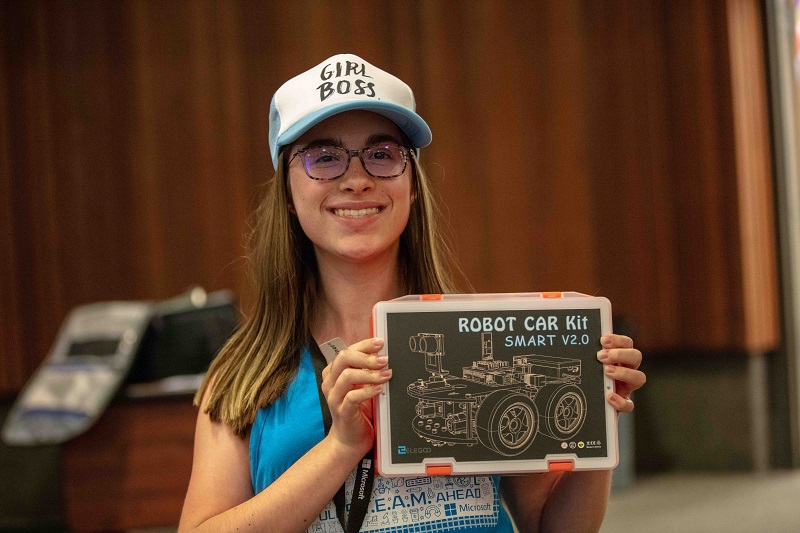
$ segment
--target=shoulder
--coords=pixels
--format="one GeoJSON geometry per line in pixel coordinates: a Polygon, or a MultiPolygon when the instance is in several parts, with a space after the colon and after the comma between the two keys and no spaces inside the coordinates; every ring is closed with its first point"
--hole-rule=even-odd
{"type": "Polygon", "coordinates": [[[188,490],[180,523],[198,524],[206,519],[247,500],[253,495],[249,472],[249,430],[243,436],[237,435],[226,423],[212,420],[208,413],[208,393],[202,396],[196,425],[192,469],[188,490]]]}
{"type": "Polygon", "coordinates": [[[243,351],[235,347],[221,351],[212,363],[201,387],[195,397],[195,403],[201,405],[201,412],[209,414],[211,421],[221,421],[230,426],[236,435],[243,436],[256,419],[258,410],[273,403],[286,393],[287,389],[296,377],[303,355],[307,350],[301,345],[274,352],[254,350],[243,351]]]}

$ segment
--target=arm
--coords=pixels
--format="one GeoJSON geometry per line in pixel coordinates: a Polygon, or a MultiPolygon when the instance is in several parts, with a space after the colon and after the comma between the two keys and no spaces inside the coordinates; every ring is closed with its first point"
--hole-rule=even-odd
{"type": "MultiPolygon", "coordinates": [[[[503,496],[518,527],[521,532],[555,531],[598,532],[604,516],[610,491],[611,471],[587,471],[582,472],[547,473],[524,476],[504,477],[502,483],[503,496]]],[[[633,343],[630,338],[618,335],[608,335],[601,339],[602,349],[598,353],[598,358],[604,365],[604,372],[615,379],[615,393],[609,393],[607,400],[618,412],[629,412],[633,410],[633,402],[629,399],[632,392],[645,384],[645,374],[638,369],[641,363],[642,353],[633,348],[633,343]]]]}
{"type": "Polygon", "coordinates": [[[382,343],[374,343],[371,339],[356,344],[339,354],[335,362],[323,371],[323,390],[331,408],[333,423],[330,433],[260,494],[253,495],[249,467],[249,438],[243,439],[233,434],[229,428],[220,422],[213,422],[205,411],[206,401],[202,402],[197,422],[192,472],[178,531],[301,531],[307,528],[327,504],[372,444],[371,398],[378,394],[388,377],[382,370],[386,365],[370,353],[378,352],[382,343]]]}
{"type": "Polygon", "coordinates": [[[609,471],[549,473],[504,477],[501,485],[504,499],[520,532],[524,533],[562,531],[577,532],[595,532],[599,530],[605,513],[609,492],[611,475],[609,471]]]}

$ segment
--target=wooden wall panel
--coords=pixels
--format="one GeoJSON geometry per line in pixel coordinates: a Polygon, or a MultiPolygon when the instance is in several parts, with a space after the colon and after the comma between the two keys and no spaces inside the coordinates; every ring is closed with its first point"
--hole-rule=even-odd
{"type": "Polygon", "coordinates": [[[727,7],[730,42],[732,100],[737,176],[739,227],[739,238],[741,243],[743,310],[747,348],[756,352],[763,352],[774,348],[780,340],[778,309],[772,302],[776,301],[778,290],[776,245],[773,190],[771,172],[769,117],[761,111],[768,108],[767,76],[763,61],[764,51],[764,32],[761,26],[762,15],[757,4],[744,0],[728,0],[727,7]]]}
{"type": "MultiPolygon", "coordinates": [[[[0,354],[0,390],[8,389],[29,374],[21,356],[23,352],[22,327],[21,272],[18,248],[16,238],[16,210],[13,180],[13,171],[11,155],[12,133],[10,126],[11,105],[8,91],[9,85],[9,43],[5,32],[0,32],[0,296],[3,300],[0,304],[0,340],[2,347],[0,354]]],[[[0,26],[6,27],[6,16],[4,11],[0,9],[0,26]]]]}
{"type": "Polygon", "coordinates": [[[594,272],[599,284],[593,290],[612,299],[616,314],[624,314],[635,321],[640,336],[655,338],[672,335],[678,330],[679,301],[675,290],[679,282],[676,275],[672,189],[673,180],[669,170],[669,129],[667,72],[665,66],[668,56],[663,9],[654,2],[634,3],[621,1],[590,5],[586,15],[586,32],[592,51],[588,77],[595,82],[590,87],[592,104],[587,109],[588,132],[587,149],[590,153],[591,193],[596,206],[593,243],[597,259],[594,272]]]}
{"type": "Polygon", "coordinates": [[[737,231],[735,171],[730,89],[727,47],[718,47],[716,43],[727,43],[724,6],[720,3],[684,3],[670,11],[668,42],[675,50],[674,57],[668,66],[668,73],[675,82],[670,85],[673,95],[670,100],[671,137],[672,141],[671,173],[676,179],[675,196],[672,203],[676,213],[676,226],[672,229],[680,238],[677,249],[677,262],[680,285],[681,316],[680,331],[703,348],[738,346],[743,340],[740,283],[741,277],[737,231]]]}
{"type": "MultiPolygon", "coordinates": [[[[746,194],[738,180],[747,164],[738,159],[753,140],[736,141],[733,72],[742,79],[764,76],[757,57],[744,64],[729,52],[736,24],[759,25],[758,17],[731,19],[731,2],[609,1],[486,2],[482,1],[343,2],[177,1],[76,2],[11,0],[0,7],[0,208],[0,287],[2,291],[0,393],[17,392],[47,352],[67,311],[80,303],[112,299],[163,299],[198,283],[210,290],[232,287],[247,309],[250,301],[242,235],[263,183],[273,173],[266,142],[270,95],[285,79],[337,52],[351,51],[404,78],[414,88],[420,112],[434,129],[434,142],[421,156],[446,204],[444,216],[452,228],[454,247],[466,275],[479,291],[578,290],[611,298],[617,316],[624,316],[637,326],[637,342],[644,348],[743,349],[774,344],[778,331],[760,337],[750,328],[752,317],[775,311],[775,297],[743,285],[753,275],[742,259],[750,249],[773,257],[770,246],[741,248],[748,225],[746,194]]],[[[774,263],[766,261],[754,273],[774,276],[774,263]]],[[[764,191],[755,209],[770,210],[764,191]]],[[[741,0],[748,8],[758,10],[757,0],[741,0]]],[[[770,180],[767,168],[756,179],[770,180]]],[[[755,105],[756,119],[767,111],[755,105]]]]}
{"type": "MultiPolygon", "coordinates": [[[[622,262],[597,261],[604,292],[637,327],[640,339],[659,347],[677,346],[682,338],[687,348],[718,351],[777,346],[777,330],[766,342],[747,331],[754,318],[745,313],[740,224],[749,225],[752,219],[735,206],[740,196],[749,194],[738,187],[736,156],[749,148],[733,144],[739,127],[734,120],[731,69],[743,67],[749,80],[764,83],[763,74],[753,70],[754,66],[730,65],[728,11],[722,2],[669,3],[641,2],[632,9],[629,2],[593,4],[590,18],[596,19],[589,38],[607,46],[609,53],[597,55],[590,78],[606,82],[597,86],[599,102],[588,111],[594,135],[590,143],[594,192],[603,205],[617,205],[613,217],[597,219],[595,244],[602,249],[619,251],[622,262]]],[[[777,298],[764,290],[755,299],[771,313],[777,312],[777,298]]],[[[773,249],[763,259],[773,265],[762,270],[767,286],[775,277],[773,249]]],[[[754,114],[766,119],[767,107],[747,104],[754,114]]],[[[760,165],[769,166],[768,151],[760,150],[760,165]]],[[[767,187],[771,179],[768,169],[758,177],[767,187]]],[[[764,216],[771,217],[771,207],[761,204],[764,216]]],[[[766,234],[765,243],[774,242],[774,236],[766,234]]],[[[749,24],[759,24],[756,16],[749,24]]]]}
{"type": "Polygon", "coordinates": [[[492,179],[483,166],[486,148],[479,134],[485,126],[469,102],[481,102],[481,106],[487,105],[495,93],[483,94],[474,78],[478,74],[475,58],[476,52],[484,43],[477,40],[474,35],[481,20],[468,10],[458,9],[455,2],[423,2],[420,10],[421,40],[425,45],[420,48],[419,64],[424,66],[420,85],[414,87],[419,112],[434,129],[432,147],[423,151],[421,160],[442,196],[449,200],[442,206],[444,218],[461,238],[453,241],[454,249],[474,286],[483,286],[490,270],[485,268],[486,256],[481,252],[489,246],[486,229],[490,223],[485,203],[487,182],[492,179]]]}

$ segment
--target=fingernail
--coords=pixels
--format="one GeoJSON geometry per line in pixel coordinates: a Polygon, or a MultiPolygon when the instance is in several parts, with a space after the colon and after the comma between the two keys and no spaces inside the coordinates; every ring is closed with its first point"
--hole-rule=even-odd
{"type": "Polygon", "coordinates": [[[385,369],[381,371],[380,374],[383,377],[391,377],[392,373],[392,369],[385,369]]]}
{"type": "Polygon", "coordinates": [[[608,359],[609,353],[607,350],[602,350],[597,352],[597,357],[600,361],[604,361],[608,359]]]}
{"type": "Polygon", "coordinates": [[[615,393],[610,393],[608,397],[608,401],[611,402],[617,402],[621,397],[619,396],[615,393]]]}
{"type": "Polygon", "coordinates": [[[616,367],[612,365],[606,365],[604,369],[605,373],[611,375],[613,375],[616,371],[616,367]]]}
{"type": "Polygon", "coordinates": [[[377,347],[381,346],[384,344],[384,340],[381,338],[373,338],[372,341],[373,345],[377,347]]]}
{"type": "Polygon", "coordinates": [[[381,364],[382,365],[388,363],[388,356],[384,355],[380,355],[382,356],[377,356],[376,359],[377,363],[381,364]]]}
{"type": "Polygon", "coordinates": [[[601,344],[604,346],[610,346],[611,344],[611,337],[609,336],[605,336],[601,337],[601,344]]]}

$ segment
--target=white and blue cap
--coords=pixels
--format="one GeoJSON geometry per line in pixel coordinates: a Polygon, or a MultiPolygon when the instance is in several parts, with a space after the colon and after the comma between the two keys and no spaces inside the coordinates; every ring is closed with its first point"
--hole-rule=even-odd
{"type": "Polygon", "coordinates": [[[427,123],[415,112],[415,101],[411,88],[401,80],[352,54],[339,54],[328,59],[309,70],[289,80],[280,87],[273,96],[270,108],[269,142],[273,165],[276,169],[281,148],[291,143],[312,127],[327,118],[347,110],[368,110],[385,116],[394,122],[406,135],[416,150],[431,143],[432,135],[427,123]]]}

